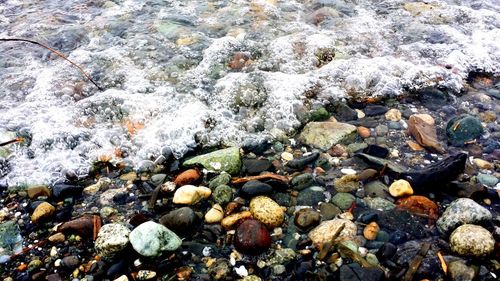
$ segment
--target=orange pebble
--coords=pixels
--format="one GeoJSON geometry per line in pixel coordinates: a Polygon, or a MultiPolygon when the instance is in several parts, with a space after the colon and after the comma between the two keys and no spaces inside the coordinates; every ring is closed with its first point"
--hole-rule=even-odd
{"type": "Polygon", "coordinates": [[[358,126],[360,127],[357,127],[357,131],[358,133],[362,138],[366,138],[370,137],[370,129],[362,126],[358,126]]]}

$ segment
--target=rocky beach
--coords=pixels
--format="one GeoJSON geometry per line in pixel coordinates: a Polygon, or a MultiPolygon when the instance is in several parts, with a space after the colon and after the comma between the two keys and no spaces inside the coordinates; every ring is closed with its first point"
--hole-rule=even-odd
{"type": "Polygon", "coordinates": [[[500,35],[500,7],[493,1],[449,1],[423,2],[393,1],[259,1],[106,1],[69,1],[65,4],[4,2],[0,15],[0,38],[35,36],[29,25],[38,27],[35,37],[62,51],[85,68],[104,90],[100,92],[68,65],[37,47],[7,42],[0,43],[0,109],[0,277],[4,280],[119,280],[339,280],[343,281],[424,280],[496,280],[500,279],[500,163],[500,43],[494,40],[500,35]]]}

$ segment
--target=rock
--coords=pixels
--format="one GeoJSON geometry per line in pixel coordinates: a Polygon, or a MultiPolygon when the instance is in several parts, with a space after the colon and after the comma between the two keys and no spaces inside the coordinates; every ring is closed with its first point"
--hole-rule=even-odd
{"type": "Polygon", "coordinates": [[[332,220],[324,221],[318,226],[309,232],[308,236],[312,241],[316,247],[320,247],[323,243],[331,242],[335,234],[339,228],[344,227],[335,241],[342,241],[351,238],[355,236],[357,232],[357,228],[355,224],[349,220],[341,219],[334,219],[332,220]]]}
{"type": "Polygon", "coordinates": [[[184,162],[183,165],[186,166],[198,164],[209,170],[219,171],[224,171],[232,175],[238,174],[241,168],[241,163],[242,165],[239,149],[238,147],[232,147],[220,150],[219,150],[206,154],[194,157],[184,162]]]}
{"type": "Polygon", "coordinates": [[[210,210],[205,214],[205,222],[208,223],[219,223],[224,217],[224,211],[222,207],[218,204],[214,204],[210,210]]]}
{"type": "Polygon", "coordinates": [[[157,273],[153,271],[149,270],[139,270],[137,273],[137,280],[152,280],[156,277],[157,273]]]}
{"type": "Polygon", "coordinates": [[[483,132],[483,128],[479,119],[470,115],[463,115],[452,118],[447,124],[446,129],[446,133],[449,141],[452,145],[457,146],[463,146],[465,143],[473,140],[480,136],[483,132]]]}
{"type": "Polygon", "coordinates": [[[395,255],[397,251],[397,247],[394,244],[390,243],[385,243],[384,245],[377,250],[376,254],[377,258],[381,261],[385,261],[390,259],[395,255]]]}
{"type": "Polygon", "coordinates": [[[494,187],[499,181],[500,180],[496,177],[492,175],[479,173],[477,176],[477,180],[482,184],[489,187],[494,187]]]}
{"type": "Polygon", "coordinates": [[[212,195],[214,201],[220,205],[224,205],[228,203],[232,200],[233,197],[233,193],[232,188],[226,185],[221,185],[216,187],[212,195]]]}
{"type": "Polygon", "coordinates": [[[173,199],[173,203],[178,204],[184,204],[193,205],[197,203],[203,199],[209,198],[211,194],[211,189],[206,187],[200,186],[186,185],[177,189],[174,194],[173,199]]]}
{"type": "Polygon", "coordinates": [[[322,220],[330,220],[334,218],[337,215],[343,212],[342,211],[342,210],[333,204],[331,203],[322,203],[319,205],[319,209],[321,214],[322,220]]]}
{"type": "Polygon", "coordinates": [[[259,174],[264,171],[268,171],[272,166],[272,162],[266,159],[243,159],[243,172],[249,175],[255,175],[259,174]]]}
{"type": "Polygon", "coordinates": [[[297,197],[297,203],[296,201],[297,206],[314,206],[325,200],[324,189],[321,187],[317,186],[313,186],[300,191],[297,197]]]}
{"type": "Polygon", "coordinates": [[[330,116],[330,115],[327,110],[323,107],[321,107],[317,109],[310,112],[310,115],[309,120],[312,121],[322,121],[327,120],[330,116]]]}
{"type": "Polygon", "coordinates": [[[369,105],[365,107],[364,112],[366,115],[367,116],[376,116],[384,114],[389,110],[387,107],[380,105],[369,105]]]}
{"type": "Polygon", "coordinates": [[[313,152],[309,154],[289,161],[290,162],[287,162],[286,166],[293,169],[298,169],[300,170],[304,168],[308,165],[312,163],[317,160],[319,156],[319,152],[313,152]]]}
{"type": "Polygon", "coordinates": [[[469,256],[474,256],[479,257],[486,256],[493,252],[495,244],[495,241],[491,233],[483,227],[471,224],[464,224],[455,229],[450,236],[450,244],[452,251],[460,255],[469,256]]]}
{"type": "Polygon", "coordinates": [[[368,207],[375,210],[380,210],[385,211],[390,210],[395,208],[395,204],[394,204],[386,199],[377,197],[375,198],[365,197],[363,200],[368,207]]]}
{"type": "Polygon", "coordinates": [[[294,222],[297,227],[303,230],[307,230],[318,225],[321,220],[321,216],[320,213],[312,209],[308,208],[304,208],[295,213],[294,222]]]}
{"type": "Polygon", "coordinates": [[[412,135],[419,144],[436,152],[440,153],[444,153],[444,150],[442,146],[438,141],[437,136],[434,119],[430,115],[424,114],[416,114],[409,117],[408,128],[410,135],[412,135]]]}
{"type": "Polygon", "coordinates": [[[221,173],[212,179],[209,183],[209,187],[210,189],[214,189],[219,186],[222,185],[227,185],[231,180],[231,175],[226,172],[221,172],[221,173]]]}
{"type": "Polygon", "coordinates": [[[364,188],[366,196],[373,197],[378,197],[382,198],[386,197],[386,196],[388,192],[388,187],[380,181],[376,180],[377,181],[371,181],[364,185],[364,188]]]}
{"type": "Polygon", "coordinates": [[[61,265],[69,269],[73,269],[77,267],[80,263],[80,261],[78,257],[73,255],[69,255],[71,256],[67,256],[61,259],[61,265]]]}
{"type": "Polygon", "coordinates": [[[182,234],[188,234],[192,232],[196,224],[198,218],[194,211],[189,207],[181,207],[183,208],[176,209],[162,216],[159,221],[160,223],[177,234],[181,235],[182,234]]]}
{"type": "Polygon", "coordinates": [[[244,221],[237,227],[234,238],[234,245],[237,250],[243,253],[255,255],[265,252],[270,246],[272,242],[270,234],[266,226],[257,220],[250,219],[244,221]]]}
{"type": "MultiPolygon", "coordinates": [[[[435,111],[442,110],[442,106],[443,107],[450,103],[446,93],[434,87],[426,87],[421,89],[416,92],[417,99],[426,107],[430,109],[435,111]]],[[[430,6],[425,6],[423,5],[419,7],[432,7],[430,6]]],[[[421,4],[419,3],[407,3],[410,4],[421,4]]],[[[408,7],[406,4],[404,8],[408,7]]]]}
{"type": "Polygon", "coordinates": [[[345,193],[355,191],[360,187],[359,184],[358,177],[355,175],[351,175],[347,174],[349,175],[345,175],[340,178],[335,180],[334,182],[334,186],[337,191],[337,192],[341,192],[345,193]]]}
{"type": "Polygon", "coordinates": [[[362,267],[357,263],[348,264],[350,265],[345,264],[340,267],[339,281],[379,281],[384,280],[384,273],[381,269],[377,268],[366,268],[362,267]]]}
{"type": "Polygon", "coordinates": [[[379,137],[386,136],[388,134],[389,130],[388,126],[384,125],[380,124],[382,125],[377,125],[375,129],[375,132],[378,138],[379,137]]]}
{"type": "Polygon", "coordinates": [[[350,206],[351,207],[356,198],[351,194],[349,193],[338,193],[334,196],[332,197],[331,202],[343,210],[347,210],[350,206]]]}
{"type": "Polygon", "coordinates": [[[150,257],[156,257],[167,251],[174,251],[180,247],[182,243],[181,239],[173,232],[164,226],[160,224],[150,221],[148,221],[135,228],[130,234],[130,241],[134,250],[143,256],[150,257]]]}
{"type": "Polygon", "coordinates": [[[70,197],[80,196],[82,194],[83,188],[83,187],[75,185],[63,184],[55,184],[52,189],[52,193],[54,197],[58,199],[62,199],[70,197]]]}
{"type": "Polygon", "coordinates": [[[293,177],[290,183],[295,190],[299,190],[299,191],[311,186],[314,184],[314,178],[312,174],[310,173],[303,173],[293,177]]]}
{"type": "Polygon", "coordinates": [[[35,199],[39,197],[45,197],[49,198],[51,196],[51,192],[49,188],[47,186],[43,185],[36,185],[34,186],[29,186],[27,189],[27,193],[29,198],[31,199],[35,199]]]}
{"type": "Polygon", "coordinates": [[[365,227],[363,231],[363,236],[368,240],[375,240],[380,230],[380,228],[376,222],[372,222],[365,226],[365,227]]]}
{"type": "Polygon", "coordinates": [[[230,275],[231,271],[231,266],[228,260],[222,258],[216,260],[213,265],[211,265],[208,269],[208,271],[211,277],[215,280],[226,280],[229,275],[230,275]]]}
{"type": "Polygon", "coordinates": [[[401,197],[413,194],[413,190],[409,182],[405,180],[396,180],[390,185],[389,189],[389,193],[394,197],[401,197]]]}
{"type": "Polygon", "coordinates": [[[242,186],[242,187],[240,191],[240,196],[244,198],[251,198],[259,195],[263,195],[270,194],[273,190],[273,188],[268,184],[262,182],[258,180],[252,180],[247,182],[242,186]]]}
{"type": "Polygon", "coordinates": [[[474,157],[473,162],[478,168],[488,170],[492,170],[494,167],[495,166],[491,163],[485,160],[477,158],[475,158],[474,157]]]}
{"type": "Polygon", "coordinates": [[[368,263],[374,266],[377,266],[379,263],[378,259],[376,255],[372,253],[368,253],[365,258],[368,263]]]}
{"type": "Polygon", "coordinates": [[[378,145],[376,145],[370,144],[372,145],[368,145],[364,150],[363,148],[363,153],[374,156],[374,157],[385,158],[389,155],[389,149],[386,148],[378,145]]]}
{"type": "Polygon", "coordinates": [[[56,233],[48,237],[48,240],[52,243],[61,243],[65,241],[65,235],[62,233],[56,233]]]}
{"type": "Polygon", "coordinates": [[[110,223],[102,226],[98,233],[97,238],[95,242],[95,248],[98,254],[104,257],[112,258],[123,250],[128,246],[130,230],[122,224],[116,223],[110,223]]]}
{"type": "Polygon", "coordinates": [[[40,221],[45,220],[51,217],[55,212],[55,207],[51,205],[52,204],[45,202],[41,202],[36,208],[33,213],[30,219],[34,222],[32,223],[37,223],[40,221]]]}
{"type": "Polygon", "coordinates": [[[451,280],[456,281],[473,281],[476,274],[475,275],[475,270],[471,267],[467,266],[463,261],[459,260],[455,260],[448,263],[448,272],[451,279],[451,280]]]}
{"type": "Polygon", "coordinates": [[[299,138],[306,144],[326,151],[327,150],[334,145],[340,143],[348,143],[353,141],[356,135],[357,130],[355,126],[349,124],[337,122],[309,122],[304,128],[300,134],[299,138]]]}
{"type": "Polygon", "coordinates": [[[415,195],[399,199],[396,203],[398,209],[406,210],[413,214],[422,215],[426,216],[432,219],[438,219],[438,206],[431,200],[423,196],[415,195]]]}
{"type": "Polygon", "coordinates": [[[197,169],[188,169],[180,174],[175,178],[174,182],[177,186],[181,186],[194,183],[196,181],[200,178],[201,174],[197,169]]]}
{"type": "Polygon", "coordinates": [[[360,127],[357,127],[357,132],[362,138],[366,138],[370,137],[371,134],[370,129],[362,126],[358,126],[360,127]]]}
{"type": "Polygon", "coordinates": [[[13,221],[8,221],[0,224],[0,248],[3,251],[0,253],[0,257],[4,255],[10,255],[16,253],[16,254],[21,252],[23,245],[23,239],[20,233],[18,225],[13,221]]]}
{"type": "Polygon", "coordinates": [[[348,105],[344,103],[339,102],[334,104],[333,105],[331,109],[329,108],[333,113],[334,116],[337,120],[345,122],[346,121],[352,121],[358,119],[358,114],[355,110],[351,109],[348,105]]]}
{"type": "Polygon", "coordinates": [[[251,218],[252,217],[252,213],[249,211],[243,211],[243,212],[232,214],[228,216],[225,217],[221,222],[222,227],[227,230],[234,228],[235,224],[239,221],[245,219],[251,218]]]}
{"type": "Polygon", "coordinates": [[[385,114],[385,119],[389,121],[393,121],[397,122],[397,121],[401,120],[402,115],[400,111],[397,109],[389,109],[385,114]]]}
{"type": "Polygon", "coordinates": [[[449,233],[459,226],[463,224],[478,224],[482,222],[488,221],[492,219],[492,214],[488,210],[477,203],[474,200],[466,198],[459,198],[451,203],[446,209],[445,211],[437,221],[436,224],[441,233],[445,234],[449,233]]]}
{"type": "Polygon", "coordinates": [[[250,201],[250,211],[254,218],[265,224],[265,225],[271,229],[279,226],[283,223],[284,219],[284,212],[282,208],[274,201],[271,198],[263,196],[257,196],[250,201]]]}
{"type": "Polygon", "coordinates": [[[92,237],[94,234],[94,228],[96,225],[99,226],[102,224],[100,217],[96,215],[84,215],[75,219],[68,221],[57,227],[57,231],[68,233],[76,233],[82,236],[88,237],[92,237]]]}
{"type": "Polygon", "coordinates": [[[281,160],[286,161],[290,161],[294,159],[294,155],[292,153],[288,152],[285,151],[280,154],[281,160]]]}

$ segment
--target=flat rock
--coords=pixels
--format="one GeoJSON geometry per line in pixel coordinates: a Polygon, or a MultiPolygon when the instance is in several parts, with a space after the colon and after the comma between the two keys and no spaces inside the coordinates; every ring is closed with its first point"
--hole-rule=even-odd
{"type": "Polygon", "coordinates": [[[309,122],[304,128],[300,134],[299,138],[306,144],[326,151],[327,150],[334,145],[340,143],[352,142],[356,136],[357,130],[355,126],[349,124],[337,122],[309,122]]]}
{"type": "Polygon", "coordinates": [[[211,170],[219,172],[224,171],[230,174],[234,175],[238,174],[241,168],[242,164],[239,147],[232,147],[220,150],[219,150],[206,154],[194,157],[188,160],[183,163],[184,166],[188,166],[197,164],[201,165],[205,168],[211,170]]]}
{"type": "Polygon", "coordinates": [[[335,241],[341,241],[355,236],[357,232],[357,228],[355,224],[349,220],[343,219],[334,219],[332,220],[324,221],[318,226],[309,232],[308,236],[312,241],[316,247],[318,247],[323,244],[327,242],[331,242],[334,235],[343,224],[344,227],[335,241]]]}

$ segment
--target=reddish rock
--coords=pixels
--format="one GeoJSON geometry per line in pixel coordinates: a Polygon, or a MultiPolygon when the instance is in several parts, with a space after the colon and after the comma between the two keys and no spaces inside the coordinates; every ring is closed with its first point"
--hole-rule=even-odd
{"type": "Polygon", "coordinates": [[[408,128],[409,132],[421,146],[425,147],[439,153],[444,153],[444,149],[437,139],[437,134],[435,125],[434,120],[430,115],[426,114],[415,114],[410,117],[408,123],[408,128]]]}
{"type": "Polygon", "coordinates": [[[180,174],[175,178],[174,182],[177,186],[181,186],[194,183],[196,181],[200,178],[201,174],[197,169],[190,169],[185,171],[180,174]]]}
{"type": "Polygon", "coordinates": [[[412,195],[414,196],[410,196],[403,198],[399,199],[396,203],[397,207],[401,209],[406,210],[417,215],[425,216],[432,219],[438,219],[438,206],[431,200],[426,197],[417,195],[412,195]]]}
{"type": "Polygon", "coordinates": [[[271,237],[269,232],[265,225],[258,221],[253,219],[249,219],[244,221],[237,227],[234,238],[234,246],[239,252],[252,255],[256,255],[264,252],[270,247],[271,243],[271,237]]]}
{"type": "Polygon", "coordinates": [[[65,233],[76,233],[82,236],[91,237],[96,238],[100,228],[102,224],[100,216],[95,215],[86,215],[64,223],[58,227],[57,231],[65,233]]]}

